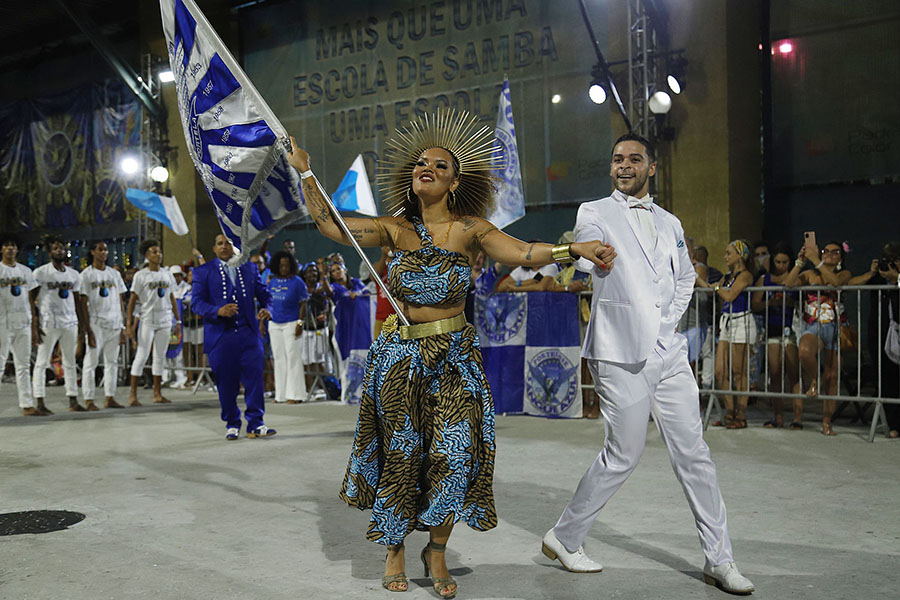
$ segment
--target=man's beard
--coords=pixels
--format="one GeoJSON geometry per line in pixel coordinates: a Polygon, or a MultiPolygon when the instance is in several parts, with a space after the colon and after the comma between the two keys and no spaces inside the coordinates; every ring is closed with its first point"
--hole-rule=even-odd
{"type": "Polygon", "coordinates": [[[641,178],[639,175],[635,175],[632,179],[627,179],[623,180],[615,177],[615,183],[616,189],[629,195],[633,195],[641,190],[644,186],[647,180],[647,176],[641,178]]]}

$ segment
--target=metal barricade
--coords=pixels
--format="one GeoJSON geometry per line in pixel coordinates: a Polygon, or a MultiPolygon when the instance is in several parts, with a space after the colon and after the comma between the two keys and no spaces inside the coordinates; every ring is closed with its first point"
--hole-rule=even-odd
{"type": "Polygon", "coordinates": [[[717,368],[711,382],[704,375],[703,364],[697,364],[698,383],[702,395],[709,397],[703,424],[707,427],[715,410],[724,422],[720,397],[728,404],[752,397],[763,397],[775,400],[794,399],[823,402],[825,415],[832,417],[836,402],[872,404],[874,409],[867,439],[872,442],[879,425],[888,431],[883,404],[900,404],[900,379],[888,382],[884,380],[888,359],[884,352],[884,332],[887,326],[885,303],[892,294],[895,301],[900,292],[895,285],[864,286],[801,286],[790,288],[779,286],[748,287],[742,292],[747,298],[748,314],[721,313],[722,303],[711,289],[696,288],[688,311],[694,311],[696,327],[706,327],[705,336],[712,341],[711,348],[702,348],[702,335],[694,336],[699,362],[710,359],[717,368]],[[740,321],[742,327],[760,329],[745,336],[754,338],[753,343],[728,340],[735,334],[727,329],[732,321],[740,321]],[[796,379],[791,372],[787,347],[796,344],[798,359],[796,379]],[[756,357],[761,363],[755,389],[751,389],[750,366],[756,357]],[[776,366],[773,372],[780,375],[780,381],[770,381],[770,365],[776,366]],[[713,300],[706,302],[709,314],[700,314],[704,296],[713,300]],[[731,350],[724,359],[718,355],[727,348],[731,350]],[[773,365],[770,354],[778,350],[773,365]],[[735,373],[740,373],[741,381],[735,381],[735,373]],[[725,336],[719,328],[725,325],[725,336]]]}

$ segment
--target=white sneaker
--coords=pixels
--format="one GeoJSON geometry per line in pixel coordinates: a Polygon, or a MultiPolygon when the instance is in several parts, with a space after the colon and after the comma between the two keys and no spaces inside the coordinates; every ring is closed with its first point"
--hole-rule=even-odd
{"type": "Polygon", "coordinates": [[[565,568],[572,572],[586,573],[599,572],[603,569],[602,565],[592,560],[584,553],[583,546],[579,547],[575,552],[569,552],[557,538],[553,529],[551,529],[545,535],[542,540],[542,550],[543,554],[552,560],[558,559],[565,568]]]}
{"type": "Polygon", "coordinates": [[[226,440],[230,441],[234,441],[238,439],[240,430],[237,428],[226,428],[226,440]]]}
{"type": "Polygon", "coordinates": [[[729,593],[741,595],[748,595],[755,591],[755,588],[750,580],[742,576],[734,562],[725,563],[717,566],[712,566],[707,562],[704,567],[705,582],[710,585],[714,585],[720,589],[729,593]]]}

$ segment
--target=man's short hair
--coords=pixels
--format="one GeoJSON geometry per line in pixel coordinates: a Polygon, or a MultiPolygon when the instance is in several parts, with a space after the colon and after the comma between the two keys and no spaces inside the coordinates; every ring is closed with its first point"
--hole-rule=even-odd
{"type": "Polygon", "coordinates": [[[43,239],[43,245],[46,250],[49,251],[52,244],[59,243],[65,248],[66,242],[60,235],[56,234],[46,234],[43,239]]]}
{"type": "Polygon", "coordinates": [[[695,255],[695,259],[705,264],[707,262],[709,254],[708,249],[704,246],[700,245],[695,247],[694,250],[695,255]]]}
{"type": "Polygon", "coordinates": [[[656,161],[656,152],[655,148],[651,142],[642,136],[634,132],[629,132],[624,134],[617,139],[613,145],[612,153],[614,152],[616,147],[622,142],[631,141],[637,142],[643,145],[651,163],[656,161]]]}
{"type": "Polygon", "coordinates": [[[4,246],[10,243],[14,244],[17,248],[21,247],[19,240],[14,234],[6,232],[0,232],[0,247],[4,246]]]}
{"type": "Polygon", "coordinates": [[[149,239],[142,241],[139,247],[139,253],[141,257],[144,257],[149,250],[151,248],[155,246],[159,247],[160,245],[159,241],[154,239],[149,239]]]}

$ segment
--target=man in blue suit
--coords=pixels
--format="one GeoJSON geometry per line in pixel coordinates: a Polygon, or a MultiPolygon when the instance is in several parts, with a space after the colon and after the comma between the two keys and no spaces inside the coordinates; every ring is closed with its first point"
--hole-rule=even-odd
{"type": "Polygon", "coordinates": [[[215,376],[221,408],[221,419],[227,423],[226,440],[238,440],[241,426],[241,413],[236,401],[240,386],[243,383],[246,409],[243,414],[247,422],[247,437],[253,438],[274,436],[277,431],[264,425],[263,366],[264,356],[258,321],[270,319],[271,297],[265,285],[260,281],[257,266],[248,261],[238,267],[230,267],[227,262],[234,254],[234,248],[226,236],[220,233],[216,238],[213,248],[216,258],[194,269],[191,303],[193,312],[202,316],[204,324],[204,348],[209,357],[209,363],[215,376]],[[257,313],[255,300],[259,302],[260,307],[257,313]]]}

